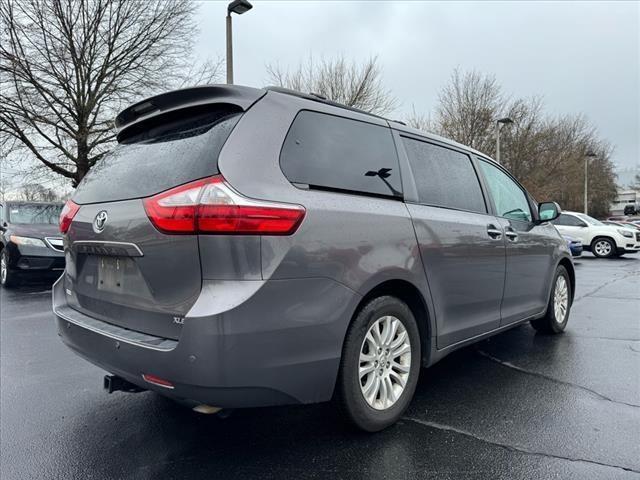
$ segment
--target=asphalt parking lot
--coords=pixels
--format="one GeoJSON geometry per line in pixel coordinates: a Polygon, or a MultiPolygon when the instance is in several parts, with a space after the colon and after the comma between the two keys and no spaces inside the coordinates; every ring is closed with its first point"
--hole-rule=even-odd
{"type": "Polygon", "coordinates": [[[106,395],[100,386],[104,372],[72,354],[57,338],[50,308],[49,285],[30,285],[0,294],[0,477],[4,480],[17,479],[84,478],[107,479],[136,478],[296,478],[362,478],[515,479],[548,478],[571,479],[640,479],[640,258],[636,255],[614,260],[598,260],[587,254],[576,262],[578,286],[568,329],[562,336],[539,336],[527,324],[454,354],[422,373],[413,403],[400,423],[376,435],[354,432],[340,422],[330,404],[235,411],[226,419],[194,413],[152,393],[106,395]]]}

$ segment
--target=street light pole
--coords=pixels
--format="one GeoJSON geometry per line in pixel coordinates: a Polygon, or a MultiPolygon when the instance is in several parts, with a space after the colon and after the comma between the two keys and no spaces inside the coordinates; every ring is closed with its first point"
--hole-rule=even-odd
{"type": "Polygon", "coordinates": [[[588,214],[588,163],[590,158],[595,158],[596,154],[592,151],[588,151],[584,157],[584,214],[588,214]]]}
{"type": "Polygon", "coordinates": [[[500,123],[496,121],[495,127],[496,125],[496,134],[495,132],[496,138],[496,160],[499,165],[500,163],[500,123]]]}
{"type": "Polygon", "coordinates": [[[226,70],[227,84],[233,84],[233,57],[232,34],[232,20],[231,13],[242,14],[249,10],[253,7],[248,0],[235,0],[229,4],[227,9],[226,24],[226,70]]]}
{"type": "Polygon", "coordinates": [[[501,163],[500,156],[500,138],[501,124],[512,124],[513,120],[508,117],[496,120],[496,133],[495,131],[496,139],[496,160],[499,165],[501,163]]]}
{"type": "Polygon", "coordinates": [[[233,84],[233,58],[232,35],[232,22],[231,13],[229,10],[226,17],[226,80],[227,84],[233,84]]]}

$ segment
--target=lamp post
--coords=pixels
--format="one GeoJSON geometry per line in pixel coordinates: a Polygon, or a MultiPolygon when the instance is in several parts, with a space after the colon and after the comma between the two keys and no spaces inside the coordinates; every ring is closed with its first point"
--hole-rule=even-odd
{"type": "Polygon", "coordinates": [[[235,0],[228,4],[226,20],[226,60],[227,84],[233,84],[233,58],[232,35],[232,23],[231,12],[240,15],[250,10],[253,6],[248,0],[235,0]]]}
{"type": "Polygon", "coordinates": [[[496,120],[496,159],[497,163],[501,164],[500,157],[500,136],[501,124],[510,124],[514,123],[512,119],[508,117],[507,117],[496,120]]]}
{"type": "Polygon", "coordinates": [[[588,214],[588,166],[589,160],[598,156],[592,151],[590,150],[585,153],[584,158],[584,214],[588,214]]]}

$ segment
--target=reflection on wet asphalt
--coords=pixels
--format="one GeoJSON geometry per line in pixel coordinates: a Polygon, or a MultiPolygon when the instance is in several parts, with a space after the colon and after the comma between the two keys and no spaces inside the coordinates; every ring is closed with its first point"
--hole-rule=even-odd
{"type": "Polygon", "coordinates": [[[50,293],[46,285],[34,285],[0,293],[0,359],[1,381],[0,477],[4,480],[35,478],[244,478],[339,478],[527,479],[534,478],[591,479],[640,478],[640,258],[599,260],[587,255],[576,263],[578,287],[568,330],[563,336],[539,336],[527,324],[457,352],[431,368],[423,371],[414,400],[400,423],[374,436],[353,431],[341,423],[330,404],[237,411],[227,419],[198,415],[152,393],[105,395],[101,389],[102,371],[71,354],[58,340],[49,308],[50,293]]]}

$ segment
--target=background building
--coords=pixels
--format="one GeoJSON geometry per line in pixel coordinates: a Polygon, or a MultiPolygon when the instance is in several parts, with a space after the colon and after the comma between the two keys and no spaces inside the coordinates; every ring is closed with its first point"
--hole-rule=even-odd
{"type": "Polygon", "coordinates": [[[619,215],[623,215],[625,206],[630,205],[635,205],[637,211],[640,206],[640,190],[630,189],[622,189],[618,191],[616,199],[612,202],[610,212],[614,216],[619,215]]]}

